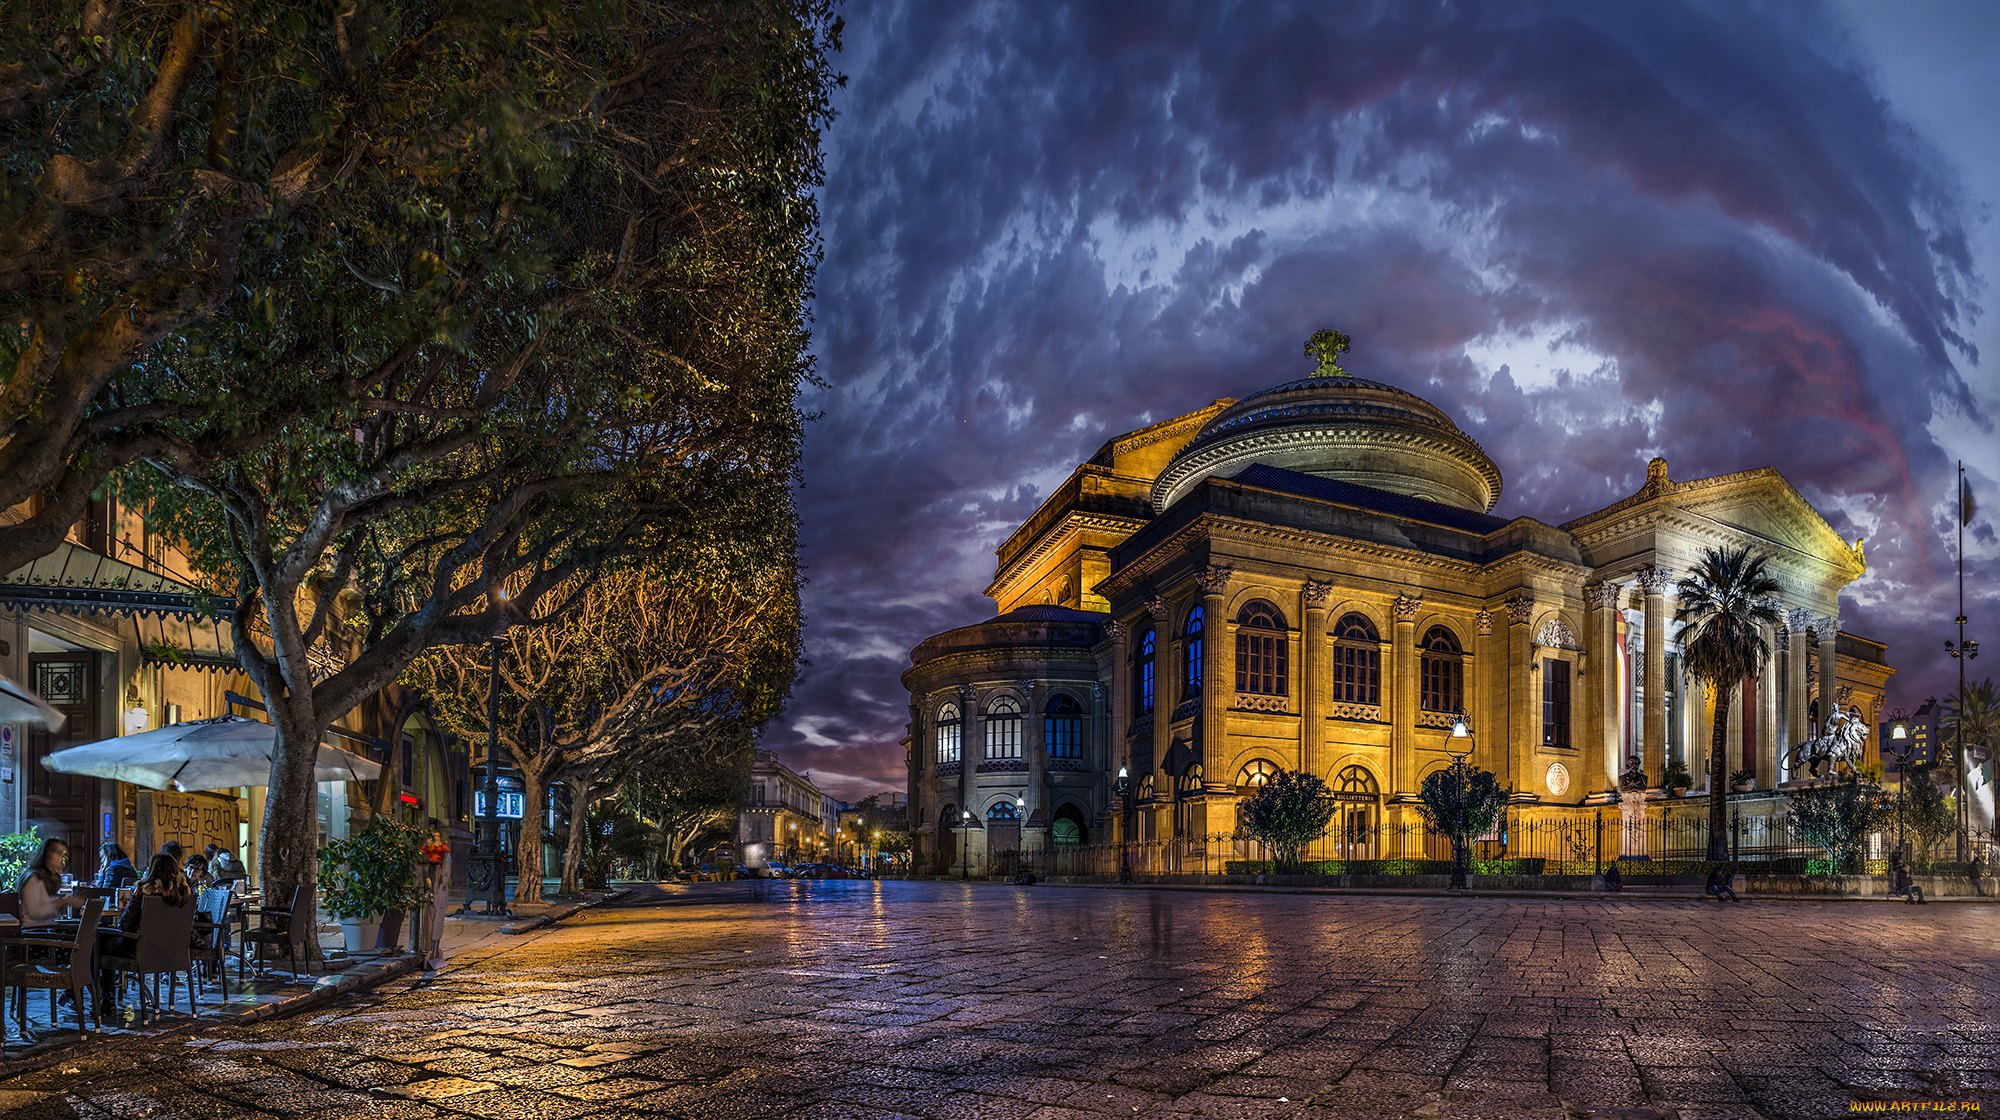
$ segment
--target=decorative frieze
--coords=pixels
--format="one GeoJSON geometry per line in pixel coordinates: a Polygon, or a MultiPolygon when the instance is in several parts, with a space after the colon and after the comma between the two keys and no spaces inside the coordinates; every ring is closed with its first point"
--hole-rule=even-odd
{"type": "Polygon", "coordinates": [[[1026,771],[1027,767],[1025,760],[1016,758],[992,759],[982,761],[977,768],[977,773],[1026,771]]]}
{"type": "Polygon", "coordinates": [[[1330,718],[1357,722],[1382,723],[1382,708],[1378,705],[1369,705],[1345,703],[1334,703],[1329,706],[1328,714],[1330,718]]]}
{"type": "Polygon", "coordinates": [[[1415,595],[1399,595],[1392,604],[1393,615],[1397,622],[1415,622],[1421,610],[1423,601],[1421,591],[1415,595]]]}
{"type": "Polygon", "coordinates": [[[1456,714],[1432,711],[1419,711],[1416,720],[1416,727],[1450,729],[1456,720],[1456,714]]]}
{"type": "Polygon", "coordinates": [[[1286,697],[1246,693],[1237,693],[1234,706],[1238,710],[1284,713],[1288,714],[1289,710],[1286,697]]]}
{"type": "Polygon", "coordinates": [[[939,762],[936,766],[936,774],[939,778],[956,776],[961,773],[962,765],[960,761],[939,762]]]}
{"type": "Polygon", "coordinates": [[[1084,760],[1073,758],[1053,758],[1048,761],[1048,769],[1053,772],[1086,772],[1088,768],[1084,760]]]}

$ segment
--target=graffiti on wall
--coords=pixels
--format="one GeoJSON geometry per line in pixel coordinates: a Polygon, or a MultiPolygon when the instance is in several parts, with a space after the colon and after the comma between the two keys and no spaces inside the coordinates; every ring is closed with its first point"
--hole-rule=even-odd
{"type": "Polygon", "coordinates": [[[188,853],[199,853],[210,843],[233,851],[237,845],[238,803],[234,797],[198,792],[155,792],[153,796],[153,851],[171,840],[180,842],[188,853]]]}

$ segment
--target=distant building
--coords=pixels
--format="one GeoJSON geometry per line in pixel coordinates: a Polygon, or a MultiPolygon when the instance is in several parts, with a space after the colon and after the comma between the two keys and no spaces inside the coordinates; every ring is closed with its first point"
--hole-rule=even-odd
{"type": "Polygon", "coordinates": [[[827,838],[826,796],[805,776],[791,770],[779,761],[775,752],[759,749],[756,754],[736,832],[738,859],[752,868],[768,863],[793,863],[820,851],[827,838]]]}

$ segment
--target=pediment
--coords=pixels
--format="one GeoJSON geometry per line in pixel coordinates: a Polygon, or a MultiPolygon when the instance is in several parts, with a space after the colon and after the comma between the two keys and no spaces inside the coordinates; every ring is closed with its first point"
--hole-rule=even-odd
{"type": "Polygon", "coordinates": [[[1756,471],[1751,477],[1731,476],[1680,484],[1667,502],[1691,514],[1777,546],[1782,550],[1853,571],[1851,578],[1857,578],[1865,566],[1854,545],[1842,538],[1826,521],[1777,471],[1756,471]]]}

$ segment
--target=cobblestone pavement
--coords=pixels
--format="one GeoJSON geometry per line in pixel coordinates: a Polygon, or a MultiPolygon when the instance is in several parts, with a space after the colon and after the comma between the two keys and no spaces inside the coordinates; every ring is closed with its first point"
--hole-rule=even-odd
{"type": "Polygon", "coordinates": [[[465,955],[438,975],[401,981],[299,1019],[133,1044],[0,1084],[0,1105],[23,1117],[792,1117],[1017,1120],[1125,1116],[1295,1117],[1426,1116],[1809,1117],[1847,1115],[1853,1101],[1969,1101],[2000,1109],[2000,907],[1797,902],[1632,902],[1564,899],[1386,898],[863,882],[763,882],[650,889],[549,930],[465,955]]]}

